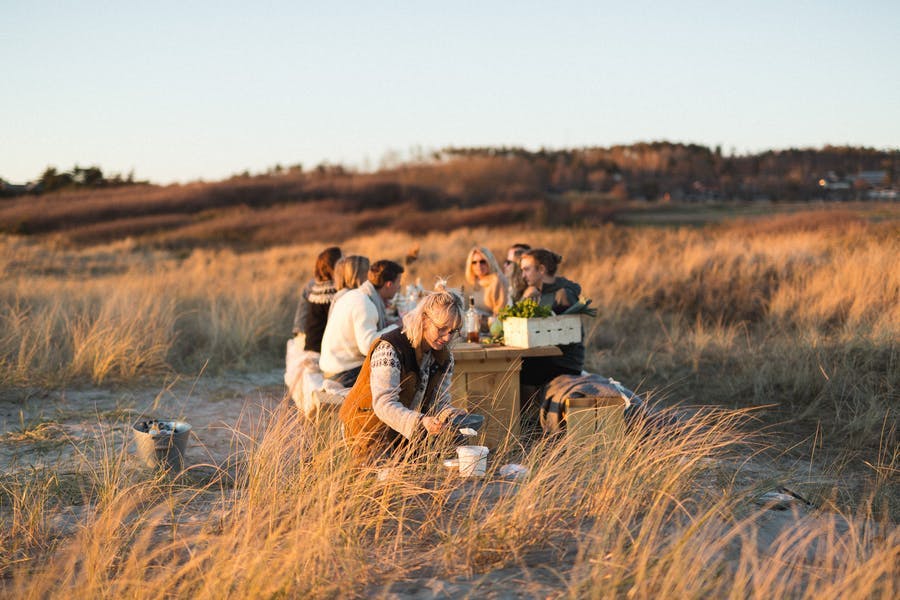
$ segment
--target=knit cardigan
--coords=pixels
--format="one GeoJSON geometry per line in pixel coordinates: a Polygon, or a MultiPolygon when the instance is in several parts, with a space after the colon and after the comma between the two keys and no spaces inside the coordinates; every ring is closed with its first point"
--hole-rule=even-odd
{"type": "Polygon", "coordinates": [[[374,458],[402,445],[406,441],[412,441],[424,432],[420,424],[421,416],[416,419],[416,423],[402,433],[392,428],[378,417],[373,408],[373,396],[371,386],[372,357],[381,341],[389,343],[400,359],[400,385],[397,391],[397,399],[402,406],[422,414],[439,414],[455,410],[449,404],[448,398],[439,398],[439,392],[445,379],[452,377],[453,360],[448,348],[433,352],[434,361],[428,373],[426,388],[419,405],[414,402],[420,382],[420,369],[415,350],[404,333],[399,328],[384,334],[373,343],[355,383],[342,404],[339,415],[344,427],[345,438],[350,443],[353,454],[358,458],[374,458]]]}

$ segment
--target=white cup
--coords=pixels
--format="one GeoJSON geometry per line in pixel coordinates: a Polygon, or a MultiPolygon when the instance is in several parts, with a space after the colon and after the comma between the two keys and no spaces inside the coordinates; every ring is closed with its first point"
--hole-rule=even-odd
{"type": "Polygon", "coordinates": [[[484,446],[461,446],[457,448],[459,460],[459,470],[462,477],[480,477],[485,474],[489,449],[484,446]]]}

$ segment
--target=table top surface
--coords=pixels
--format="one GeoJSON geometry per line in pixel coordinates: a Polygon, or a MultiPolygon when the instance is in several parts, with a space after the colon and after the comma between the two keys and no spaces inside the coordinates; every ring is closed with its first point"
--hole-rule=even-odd
{"type": "Polygon", "coordinates": [[[559,356],[563,354],[558,346],[546,346],[527,348],[508,346],[497,344],[465,343],[457,343],[452,350],[455,361],[466,360],[485,360],[495,358],[506,358],[548,356],[559,356]]]}

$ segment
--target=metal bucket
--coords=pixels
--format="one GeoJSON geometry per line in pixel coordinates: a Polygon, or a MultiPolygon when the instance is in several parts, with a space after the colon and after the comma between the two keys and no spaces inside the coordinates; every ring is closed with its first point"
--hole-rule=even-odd
{"type": "Polygon", "coordinates": [[[154,434],[150,432],[150,425],[153,421],[143,421],[135,423],[132,428],[135,440],[137,457],[149,467],[156,468],[173,469],[177,472],[182,470],[184,466],[184,456],[191,429],[191,425],[185,422],[160,420],[156,422],[168,426],[161,429],[160,433],[154,434]]]}

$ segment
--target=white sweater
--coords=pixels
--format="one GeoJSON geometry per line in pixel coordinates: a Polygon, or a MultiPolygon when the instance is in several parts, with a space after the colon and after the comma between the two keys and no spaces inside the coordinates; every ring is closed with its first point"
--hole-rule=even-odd
{"type": "MultiPolygon", "coordinates": [[[[390,326],[381,331],[377,330],[378,318],[378,311],[375,305],[359,287],[346,292],[333,304],[323,335],[319,365],[324,375],[333,375],[362,365],[371,345],[380,334],[393,329],[395,325],[390,326]]],[[[362,285],[372,285],[368,281],[362,285]]]]}

